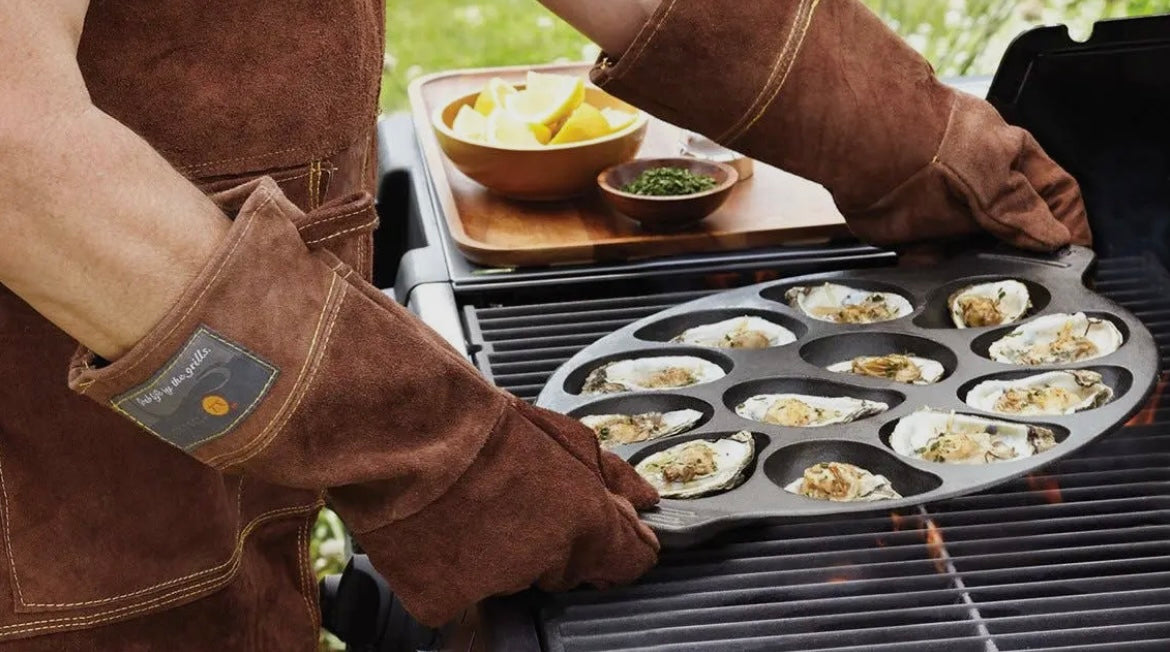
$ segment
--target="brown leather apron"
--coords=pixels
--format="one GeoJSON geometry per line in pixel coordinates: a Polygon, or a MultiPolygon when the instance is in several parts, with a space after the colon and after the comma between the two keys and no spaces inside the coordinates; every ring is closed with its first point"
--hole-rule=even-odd
{"type": "MultiPolygon", "coordinates": [[[[319,618],[307,543],[321,495],[220,474],[66,387],[66,369],[76,344],[0,286],[0,370],[8,381],[0,385],[0,514],[3,530],[0,569],[0,650],[315,650],[319,618]]],[[[382,57],[383,0],[222,0],[213,4],[191,0],[92,0],[79,51],[79,61],[95,104],[139,133],[184,174],[211,192],[263,174],[275,177],[289,198],[306,210],[372,186],[374,173],[373,130],[382,57]]],[[[326,226],[334,252],[366,276],[371,268],[371,206],[326,226]]]]}

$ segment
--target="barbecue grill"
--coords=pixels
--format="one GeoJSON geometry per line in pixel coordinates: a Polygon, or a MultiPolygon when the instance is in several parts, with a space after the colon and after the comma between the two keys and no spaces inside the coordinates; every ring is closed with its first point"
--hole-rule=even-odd
{"type": "MultiPolygon", "coordinates": [[[[728,532],[694,548],[663,551],[660,565],[634,586],[605,591],[582,590],[554,596],[533,592],[487,601],[461,624],[439,634],[397,628],[409,621],[389,606],[354,639],[384,643],[351,649],[432,649],[536,652],[746,650],[1170,650],[1170,396],[1165,375],[1148,403],[1125,427],[1047,468],[982,493],[906,509],[753,526],[728,532]]],[[[534,400],[556,368],[584,347],[627,324],[672,306],[734,287],[807,273],[892,265],[893,254],[851,242],[542,270],[479,269],[459,256],[434,208],[408,121],[388,117],[381,125],[383,190],[383,223],[377,281],[469,356],[490,380],[528,400],[534,400]]],[[[1170,50],[1170,18],[1146,18],[1099,24],[1092,40],[1074,44],[1061,27],[1034,31],[1013,44],[995,80],[966,81],[964,91],[987,93],[1009,120],[1028,126],[1053,156],[1077,175],[1086,193],[1101,257],[1091,278],[1095,290],[1127,308],[1152,331],[1163,371],[1170,368],[1170,191],[1167,176],[1169,82],[1164,73],[1170,50]]]]}

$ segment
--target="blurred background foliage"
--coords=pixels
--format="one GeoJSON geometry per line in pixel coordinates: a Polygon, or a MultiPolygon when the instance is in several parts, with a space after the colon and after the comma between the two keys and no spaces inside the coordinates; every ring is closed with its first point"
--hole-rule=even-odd
{"type": "MultiPolygon", "coordinates": [[[[457,68],[586,60],[594,59],[597,49],[533,0],[387,0],[387,40],[382,97],[384,111],[405,109],[407,88],[411,80],[423,74],[457,68]]],[[[1097,19],[1170,12],[1170,0],[864,0],[931,61],[941,76],[991,74],[1012,37],[1034,25],[1065,23],[1077,37],[1086,38],[1097,19]]]]}

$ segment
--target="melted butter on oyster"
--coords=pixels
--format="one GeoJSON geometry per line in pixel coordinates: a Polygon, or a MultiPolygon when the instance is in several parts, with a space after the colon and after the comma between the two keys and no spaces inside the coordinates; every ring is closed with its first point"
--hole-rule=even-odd
{"type": "Polygon", "coordinates": [[[1027,286],[1016,280],[1007,280],[969,286],[951,295],[948,300],[948,304],[954,324],[959,328],[996,326],[1015,322],[1021,318],[1032,305],[1027,286]]]}
{"type": "Polygon", "coordinates": [[[1054,431],[1038,426],[986,419],[969,415],[923,409],[899,420],[890,438],[890,446],[901,455],[931,462],[954,464],[986,464],[1028,457],[1052,449],[1057,444],[1054,431]]]}
{"type": "Polygon", "coordinates": [[[726,375],[722,368],[708,360],[691,356],[660,356],[616,361],[601,366],[589,373],[583,385],[582,393],[588,395],[605,394],[639,390],[656,390],[680,388],[713,381],[726,375]]]}
{"type": "Polygon", "coordinates": [[[849,397],[830,397],[796,394],[766,394],[752,397],[736,407],[736,413],[745,418],[769,424],[791,427],[819,427],[834,424],[847,423],[888,410],[888,404],[849,397]]]}
{"type": "Polygon", "coordinates": [[[796,340],[795,334],[786,328],[758,316],[744,316],[717,322],[693,327],[673,338],[672,342],[719,348],[740,349],[762,349],[790,344],[796,340]]]}
{"type": "Polygon", "coordinates": [[[702,413],[695,410],[685,409],[663,413],[651,412],[629,415],[614,414],[608,415],[590,415],[581,417],[580,421],[595,432],[602,447],[607,448],[657,439],[682,432],[690,428],[702,418],[702,413]]]}
{"type": "Polygon", "coordinates": [[[893,293],[863,290],[833,283],[827,283],[817,286],[797,286],[790,289],[784,295],[789,304],[815,319],[836,323],[865,324],[893,320],[910,314],[914,309],[907,300],[900,295],[893,293]]]}
{"type": "Polygon", "coordinates": [[[1101,406],[1112,399],[1114,390],[1104,383],[1102,374],[1089,370],[1064,370],[1043,373],[1016,379],[983,381],[968,391],[965,401],[969,405],[986,411],[1017,415],[1064,415],[1101,406]]]}
{"type": "Polygon", "coordinates": [[[861,356],[829,366],[827,370],[837,373],[847,373],[889,379],[897,382],[911,384],[930,384],[938,381],[945,373],[944,367],[937,361],[904,354],[890,354],[882,356],[861,356]]]}
{"type": "Polygon", "coordinates": [[[1116,326],[1108,320],[1088,317],[1083,313],[1047,315],[1023,324],[990,346],[989,353],[992,359],[1001,362],[1032,366],[1048,364],[1064,364],[1101,357],[1117,350],[1123,342],[1123,336],[1116,326]]]}
{"type": "Polygon", "coordinates": [[[651,455],[635,465],[636,472],[655,488],[663,498],[693,498],[731,490],[740,484],[751,467],[755,457],[755,441],[750,432],[742,431],[727,437],[711,440],[699,439],[681,443],[651,455]]]}
{"type": "Polygon", "coordinates": [[[805,469],[801,478],[785,486],[785,491],[815,499],[839,502],[861,502],[896,499],[902,498],[885,476],[874,474],[867,470],[850,464],[834,462],[816,464],[805,469]]]}

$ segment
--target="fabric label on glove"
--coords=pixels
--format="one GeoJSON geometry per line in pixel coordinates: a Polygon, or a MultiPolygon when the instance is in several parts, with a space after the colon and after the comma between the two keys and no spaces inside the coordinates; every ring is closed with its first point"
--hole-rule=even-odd
{"type": "Polygon", "coordinates": [[[227,434],[247,417],[266,394],[279,374],[279,370],[250,352],[201,325],[178,353],[150,380],[112,399],[113,407],[162,439],[185,450],[227,434]]]}

